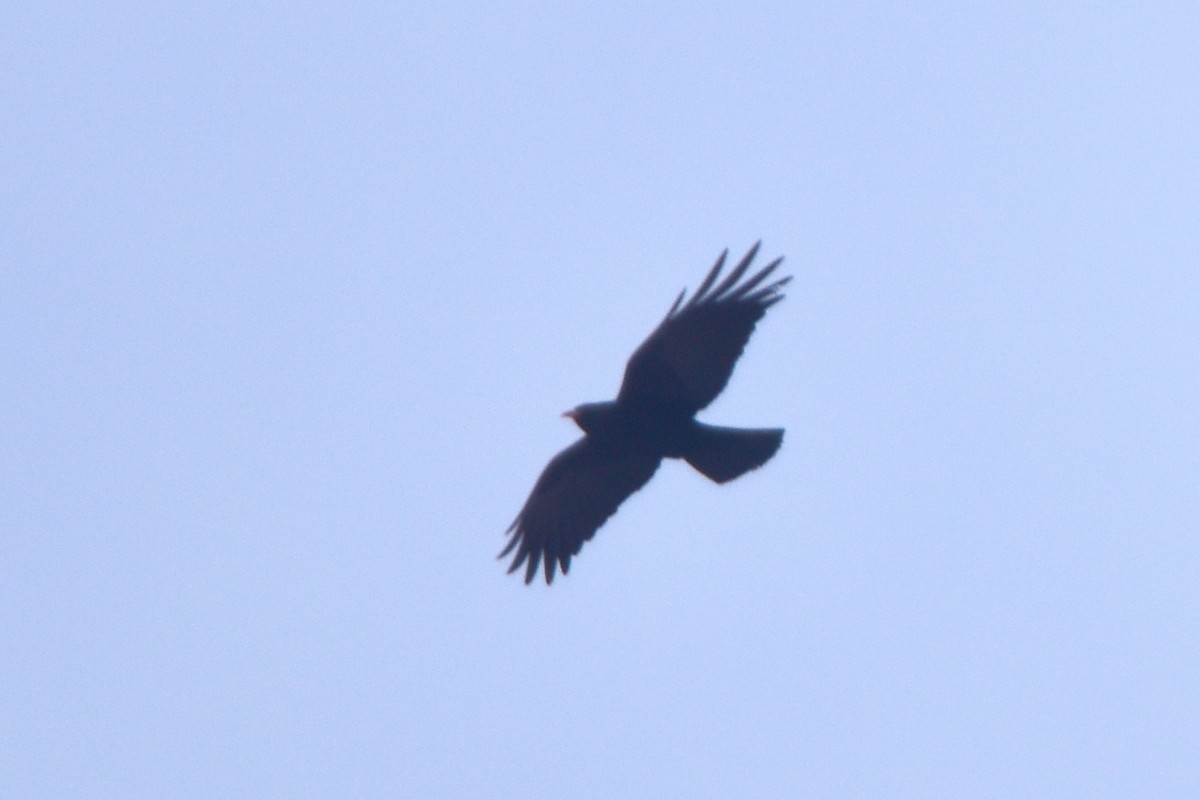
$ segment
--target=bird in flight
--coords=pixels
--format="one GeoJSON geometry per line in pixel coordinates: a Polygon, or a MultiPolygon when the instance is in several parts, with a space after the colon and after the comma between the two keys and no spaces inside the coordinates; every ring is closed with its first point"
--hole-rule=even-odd
{"type": "Polygon", "coordinates": [[[546,584],[551,584],[557,568],[567,575],[572,558],[629,496],[649,482],[663,458],[681,458],[716,483],[725,483],[763,465],[780,447],[784,429],[750,429],[712,426],[697,421],[694,416],[712,402],[724,388],[756,325],[770,307],[784,298],[781,290],[791,276],[766,281],[784,259],[776,258],[747,280],[742,281],[762,242],[756,243],[717,286],[729,250],[722,253],[693,296],[685,304],[686,290],[682,291],[661,322],[629,359],[616,400],[583,404],[566,413],[586,434],[549,461],[507,533],[511,537],[498,558],[514,553],[509,574],[525,565],[524,583],[530,583],[543,563],[546,584]]]}

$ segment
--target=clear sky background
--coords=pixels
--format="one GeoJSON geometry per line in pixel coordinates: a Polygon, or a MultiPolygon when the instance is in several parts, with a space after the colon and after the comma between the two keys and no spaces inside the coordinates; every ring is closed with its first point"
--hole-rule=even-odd
{"type": "Polygon", "coordinates": [[[15,4],[0,12],[0,796],[8,798],[516,798],[945,797],[1197,798],[1200,790],[1200,11],[1196,3],[697,3],[672,9],[642,4],[15,4]],[[782,451],[764,469],[722,488],[673,461],[586,545],[567,579],[526,587],[494,557],[544,462],[578,435],[559,411],[614,395],[626,359],[684,286],[695,287],[723,247],[739,255],[757,239],[795,276],[786,300],[770,311],[708,422],[788,428],[782,451]]]}

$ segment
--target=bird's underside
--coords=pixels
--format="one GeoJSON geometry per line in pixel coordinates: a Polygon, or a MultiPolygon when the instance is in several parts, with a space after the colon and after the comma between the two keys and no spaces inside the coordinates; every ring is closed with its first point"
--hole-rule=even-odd
{"type": "Polygon", "coordinates": [[[567,574],[572,558],[626,499],[649,481],[664,458],[681,458],[714,481],[722,484],[762,465],[773,456],[782,441],[783,429],[745,429],[709,426],[694,419],[724,388],[758,320],[783,297],[781,290],[791,277],[766,281],[783,260],[779,257],[747,279],[742,280],[758,250],[757,243],[725,278],[720,277],[728,251],[722,254],[689,301],[682,292],[659,325],[629,359],[616,400],[584,404],[567,413],[585,434],[548,463],[507,533],[510,538],[500,557],[514,554],[509,573],[524,567],[524,582],[531,583],[541,563],[547,584],[552,582],[557,568],[567,574]]]}

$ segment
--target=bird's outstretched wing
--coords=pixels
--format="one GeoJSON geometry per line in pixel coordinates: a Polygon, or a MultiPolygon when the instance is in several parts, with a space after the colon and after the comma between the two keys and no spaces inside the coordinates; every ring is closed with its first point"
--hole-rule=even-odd
{"type": "Polygon", "coordinates": [[[681,293],[660,324],[633,354],[627,364],[617,402],[637,397],[674,404],[694,413],[710,404],[723,390],[756,324],[769,307],[783,298],[780,289],[790,280],[790,276],[762,285],[784,259],[778,258],[738,285],[761,245],[759,241],[714,289],[729,251],[723,252],[695,294],[684,304],[686,290],[681,293]]]}
{"type": "Polygon", "coordinates": [[[525,504],[508,531],[511,538],[499,557],[503,557],[516,550],[508,573],[514,572],[525,562],[525,584],[530,583],[537,571],[539,560],[543,561],[546,584],[552,583],[556,563],[564,575],[568,572],[571,558],[608,518],[614,514],[622,502],[648,482],[658,467],[662,457],[653,454],[614,448],[586,435],[555,456],[544,469],[525,504]]]}

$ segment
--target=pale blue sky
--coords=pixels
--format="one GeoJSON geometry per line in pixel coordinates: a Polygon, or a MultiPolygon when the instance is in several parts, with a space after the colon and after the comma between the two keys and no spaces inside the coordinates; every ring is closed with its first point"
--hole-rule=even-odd
{"type": "Polygon", "coordinates": [[[16,798],[1200,797],[1200,56],[1197,4],[697,3],[676,8],[630,4],[15,4],[0,10],[0,419],[0,796],[16,798]],[[612,519],[554,587],[525,586],[493,558],[540,468],[577,434],[559,411],[614,394],[626,359],[684,286],[695,286],[722,247],[742,251],[759,238],[796,278],[756,334],[725,395],[703,415],[714,423],[787,427],[783,450],[766,468],[721,488],[674,461],[612,519]]]}

